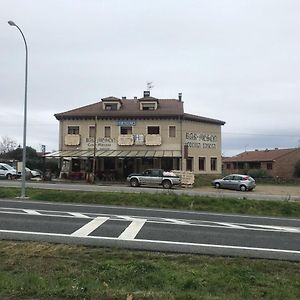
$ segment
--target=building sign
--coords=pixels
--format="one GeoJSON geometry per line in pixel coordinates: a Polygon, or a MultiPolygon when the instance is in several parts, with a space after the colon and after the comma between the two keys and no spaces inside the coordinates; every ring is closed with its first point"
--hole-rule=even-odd
{"type": "Polygon", "coordinates": [[[142,134],[135,134],[134,137],[134,144],[137,145],[144,145],[145,143],[144,139],[144,135],[142,134]]]}
{"type": "Polygon", "coordinates": [[[117,126],[124,127],[131,127],[136,125],[136,121],[132,120],[118,120],[117,122],[117,126]]]}
{"type": "Polygon", "coordinates": [[[214,134],[198,133],[187,132],[186,135],[186,139],[185,143],[188,147],[193,148],[213,149],[216,149],[217,147],[217,135],[214,134]]]}
{"type": "MultiPolygon", "coordinates": [[[[97,150],[113,150],[116,148],[117,142],[115,138],[111,138],[106,137],[102,138],[97,138],[96,142],[96,146],[97,150]]],[[[92,137],[88,138],[86,138],[87,147],[92,148],[94,147],[94,138],[92,137]]]]}

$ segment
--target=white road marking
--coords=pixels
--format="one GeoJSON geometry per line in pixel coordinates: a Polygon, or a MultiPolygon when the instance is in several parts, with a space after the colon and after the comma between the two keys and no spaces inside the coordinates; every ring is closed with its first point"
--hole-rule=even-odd
{"type": "Polygon", "coordinates": [[[71,236],[84,237],[88,236],[88,235],[100,226],[110,218],[102,217],[97,217],[77,230],[71,234],[71,236]]]}
{"type": "Polygon", "coordinates": [[[192,225],[188,222],[184,221],[175,219],[167,218],[162,218],[165,220],[172,223],[180,225],[192,225]]]}
{"type": "Polygon", "coordinates": [[[231,223],[217,222],[213,222],[216,224],[217,224],[227,227],[235,229],[246,229],[245,227],[231,223]]]}
{"type": "Polygon", "coordinates": [[[42,215],[40,213],[35,210],[24,209],[22,210],[28,214],[33,215],[42,215]]]}
{"type": "Polygon", "coordinates": [[[68,212],[68,213],[77,218],[90,218],[90,217],[84,214],[75,212],[68,212]]]}
{"type": "MultiPolygon", "coordinates": [[[[209,244],[192,243],[184,242],[177,242],[157,240],[138,239],[134,239],[129,241],[131,242],[138,243],[143,242],[141,243],[164,244],[183,246],[192,246],[208,248],[234,249],[237,250],[269,252],[281,253],[292,254],[296,254],[300,255],[300,251],[296,250],[265,248],[250,247],[236,246],[227,245],[209,244]]],[[[83,238],[89,240],[101,240],[106,241],[104,240],[116,241],[120,239],[118,238],[109,237],[87,236],[82,237],[78,236],[74,236],[67,234],[48,233],[38,232],[19,231],[9,230],[0,230],[0,233],[20,234],[29,235],[56,237],[62,237],[66,238],[70,237],[77,238],[83,238]]]]}
{"type": "Polygon", "coordinates": [[[117,218],[123,219],[127,221],[132,221],[135,219],[133,217],[127,216],[116,215],[117,218]]]}
{"type": "Polygon", "coordinates": [[[246,224],[244,225],[249,226],[262,229],[268,229],[278,231],[289,232],[296,233],[300,233],[300,228],[295,227],[277,226],[266,225],[250,224],[246,224]]]}
{"type": "MultiPolygon", "coordinates": [[[[212,228],[219,228],[230,229],[245,230],[258,231],[273,232],[296,233],[300,233],[300,227],[295,227],[271,225],[257,224],[247,223],[234,223],[220,222],[197,220],[178,219],[168,218],[152,217],[148,217],[147,220],[148,223],[167,224],[175,224],[185,226],[194,226],[212,228]]],[[[137,219],[143,219],[143,216],[132,216],[108,214],[82,213],[76,212],[44,210],[36,210],[26,209],[12,208],[0,207],[0,213],[7,214],[19,214],[24,215],[24,214],[40,216],[68,218],[83,218],[87,219],[102,218],[108,218],[112,220],[117,220],[118,218],[125,221],[133,221],[137,219]]]]}
{"type": "Polygon", "coordinates": [[[131,223],[121,234],[121,235],[117,238],[126,240],[130,240],[134,239],[143,226],[147,220],[145,219],[136,219],[131,222],[131,223]]]}

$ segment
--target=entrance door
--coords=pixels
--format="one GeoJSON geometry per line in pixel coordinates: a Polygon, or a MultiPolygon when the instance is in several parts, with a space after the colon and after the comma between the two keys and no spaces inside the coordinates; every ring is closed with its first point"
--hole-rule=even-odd
{"type": "Polygon", "coordinates": [[[134,160],[131,158],[125,158],[123,162],[123,173],[125,178],[130,174],[134,172],[134,160]]]}

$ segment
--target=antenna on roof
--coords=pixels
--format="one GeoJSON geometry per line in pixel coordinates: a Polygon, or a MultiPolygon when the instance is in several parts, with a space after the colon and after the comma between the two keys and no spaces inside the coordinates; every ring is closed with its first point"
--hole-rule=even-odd
{"type": "Polygon", "coordinates": [[[147,90],[149,91],[154,88],[153,82],[147,82],[147,90]]]}

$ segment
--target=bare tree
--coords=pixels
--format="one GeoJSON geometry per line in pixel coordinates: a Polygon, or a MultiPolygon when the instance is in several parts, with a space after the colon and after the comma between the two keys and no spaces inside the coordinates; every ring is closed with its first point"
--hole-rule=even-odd
{"type": "Polygon", "coordinates": [[[0,146],[0,154],[9,152],[17,148],[17,144],[16,140],[13,139],[6,136],[5,137],[1,137],[0,146]]]}

